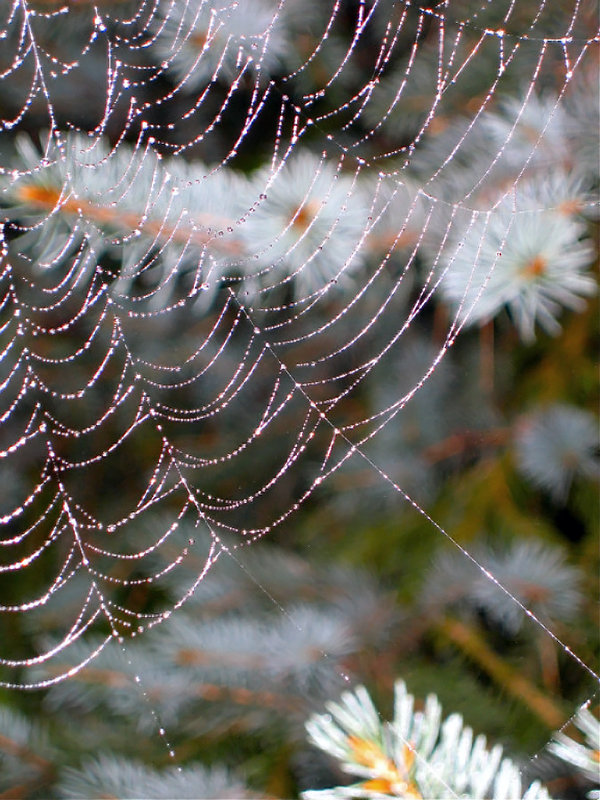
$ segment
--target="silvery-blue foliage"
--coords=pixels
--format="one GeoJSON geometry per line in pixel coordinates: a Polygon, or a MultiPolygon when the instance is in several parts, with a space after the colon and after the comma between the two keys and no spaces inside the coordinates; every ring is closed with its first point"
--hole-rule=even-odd
{"type": "Polygon", "coordinates": [[[565,158],[568,145],[566,130],[566,113],[555,93],[539,94],[532,93],[528,96],[510,97],[503,100],[497,110],[484,115],[482,123],[486,136],[491,143],[492,152],[502,152],[502,157],[506,164],[519,171],[523,165],[532,161],[538,166],[551,166],[565,158]]]}
{"type": "Polygon", "coordinates": [[[199,3],[164,1],[158,10],[160,15],[154,25],[155,35],[153,46],[157,56],[178,81],[183,83],[189,91],[199,90],[219,78],[228,82],[238,79],[248,69],[255,77],[261,73],[268,75],[280,65],[287,46],[286,30],[282,24],[278,5],[261,0],[242,0],[233,3],[222,0],[203,0],[199,3]]]}
{"type": "Polygon", "coordinates": [[[556,620],[568,621],[579,611],[582,599],[582,574],[578,568],[568,564],[563,549],[536,541],[515,541],[507,548],[502,550],[482,546],[472,552],[474,557],[499,583],[492,581],[484,572],[458,552],[444,552],[437,559],[427,578],[423,599],[433,606],[458,607],[467,612],[482,611],[512,636],[519,631],[525,618],[524,610],[514,602],[513,597],[548,625],[556,620]]]}
{"type": "Polygon", "coordinates": [[[550,800],[547,791],[537,781],[523,788],[519,767],[508,758],[502,756],[502,748],[498,745],[489,750],[484,736],[474,737],[472,730],[464,725],[460,715],[452,714],[442,722],[442,710],[436,695],[428,695],[423,711],[415,711],[415,702],[402,681],[397,681],[395,687],[394,719],[389,723],[382,720],[366,689],[361,686],[342,695],[339,702],[327,704],[328,713],[312,716],[306,725],[310,741],[317,747],[337,759],[345,772],[361,779],[358,783],[322,790],[302,792],[303,800],[349,800],[353,798],[383,799],[391,797],[438,798],[443,797],[502,800],[550,800]]]}
{"type": "Polygon", "coordinates": [[[251,796],[244,784],[223,768],[209,768],[202,766],[190,766],[159,771],[137,762],[113,755],[101,754],[85,761],[80,768],[65,768],[59,784],[60,796],[72,800],[88,800],[92,797],[143,798],[150,800],[215,800],[238,799],[251,796]]]}
{"type": "MultiPolygon", "coordinates": [[[[582,574],[579,569],[566,563],[565,555],[561,548],[546,545],[539,541],[519,541],[503,552],[492,551],[482,562],[502,587],[506,589],[526,607],[534,612],[538,618],[548,623],[558,620],[566,621],[574,618],[582,602],[582,574]]],[[[519,630],[525,618],[523,611],[499,586],[480,573],[473,586],[472,601],[510,633],[514,633],[519,630]]]]}
{"type": "MultiPolygon", "coordinates": [[[[298,295],[302,297],[318,292],[338,281],[348,284],[348,278],[363,262],[362,248],[370,202],[356,177],[345,174],[331,162],[305,151],[294,155],[274,176],[266,169],[256,174],[250,188],[263,187],[258,203],[241,230],[247,250],[252,255],[247,271],[260,285],[273,286],[293,280],[298,295]]],[[[255,189],[249,198],[250,204],[256,203],[258,193],[255,189]]]]}
{"type": "Polygon", "coordinates": [[[596,97],[598,77],[596,68],[581,72],[577,81],[569,87],[570,91],[565,98],[566,117],[565,122],[568,147],[568,157],[574,160],[582,169],[592,174],[596,182],[600,177],[600,161],[598,154],[600,147],[600,104],[590,100],[596,97]]]}
{"type": "Polygon", "coordinates": [[[546,491],[559,503],[565,500],[572,483],[577,476],[596,480],[600,479],[600,460],[598,456],[598,423],[592,414],[576,407],[560,405],[554,405],[531,414],[523,420],[517,430],[515,445],[518,468],[527,479],[536,486],[546,491]]]}
{"type": "MultiPolygon", "coordinates": [[[[321,703],[341,689],[348,659],[367,648],[381,645],[399,619],[391,600],[366,573],[345,567],[316,570],[300,558],[271,546],[238,550],[233,557],[219,558],[177,615],[157,613],[139,622],[126,649],[117,637],[74,640],[56,654],[65,671],[85,662],[89,647],[97,651],[93,670],[82,669],[74,680],[60,681],[46,691],[44,706],[53,715],[81,716],[100,712],[123,726],[132,720],[141,736],[153,736],[157,725],[154,710],[165,727],[203,735],[243,722],[248,730],[271,730],[284,713],[287,727],[298,739],[303,736],[303,721],[316,702],[321,703]],[[153,705],[142,703],[134,687],[141,682],[153,705]],[[257,592],[257,584],[266,589],[257,592]]],[[[57,642],[48,640],[44,630],[53,627],[54,615],[69,616],[78,584],[70,581],[58,607],[50,609],[32,632],[51,650],[57,642]]],[[[175,600],[196,577],[193,559],[165,583],[175,600]]],[[[189,540],[190,530],[183,522],[171,543],[175,550],[189,540]]],[[[35,669],[35,679],[46,680],[54,675],[44,662],[35,669]]],[[[146,525],[142,530],[133,529],[129,536],[148,534],[146,525]]],[[[161,529],[160,517],[153,521],[161,529]]]]}
{"type": "Polygon", "coordinates": [[[565,169],[559,164],[550,172],[545,172],[537,176],[523,179],[519,185],[519,198],[526,208],[551,211],[563,218],[597,218],[599,209],[596,194],[593,190],[593,184],[589,175],[584,172],[571,169],[565,169]]]}
{"type": "Polygon", "coordinates": [[[202,164],[163,159],[151,147],[111,149],[105,140],[71,133],[51,145],[50,154],[39,166],[39,153],[27,137],[16,140],[22,168],[0,174],[1,203],[26,226],[16,246],[35,261],[36,269],[59,267],[68,254],[78,259],[82,277],[92,270],[100,252],[108,251],[122,260],[122,268],[110,291],[120,303],[131,304],[134,281],[148,282],[147,294],[135,297],[134,303],[146,302],[153,308],[166,307],[176,294],[177,284],[182,275],[188,275],[188,294],[203,296],[205,306],[224,279],[243,280],[246,293],[292,283],[297,294],[303,298],[339,282],[349,286],[350,278],[363,263],[370,202],[358,176],[351,177],[329,162],[303,151],[274,174],[263,169],[249,180],[227,168],[209,170],[202,164]]]}
{"type": "Polygon", "coordinates": [[[578,711],[573,720],[574,725],[583,736],[584,743],[577,742],[562,731],[556,732],[548,748],[552,753],[564,761],[577,767],[589,780],[594,782],[598,788],[589,792],[587,796],[592,800],[597,800],[600,796],[600,720],[591,713],[587,706],[582,706],[578,711]]]}
{"type": "Polygon", "coordinates": [[[166,668],[178,671],[184,663],[195,680],[228,685],[242,685],[255,689],[286,687],[291,691],[315,691],[327,693],[341,682],[332,666],[342,657],[356,650],[359,643],[341,615],[298,604],[275,621],[269,616],[244,618],[239,616],[230,616],[199,623],[183,616],[175,617],[157,641],[155,660],[166,668]],[[183,652],[188,656],[181,661],[179,655],[183,652]]]}
{"type": "Polygon", "coordinates": [[[459,322],[470,325],[489,321],[506,306],[523,340],[529,342],[534,339],[536,324],[552,335],[558,333],[561,328],[557,319],[564,308],[582,310],[584,297],[596,293],[596,283],[589,270],[593,257],[593,248],[587,239],[585,226],[573,219],[553,212],[530,208],[517,191],[515,196],[508,196],[490,212],[477,212],[465,234],[463,229],[445,253],[442,291],[456,314],[459,322]]]}
{"type": "Polygon", "coordinates": [[[241,250],[231,234],[234,216],[238,210],[230,199],[239,195],[234,186],[237,176],[231,171],[209,171],[202,165],[183,167],[171,161],[168,167],[151,147],[111,149],[103,139],[70,134],[51,146],[49,156],[39,165],[39,154],[28,138],[17,139],[22,171],[6,171],[1,177],[2,204],[10,208],[10,213],[27,222],[29,232],[20,238],[17,246],[21,252],[31,255],[36,268],[60,268],[66,254],[76,252],[83,242],[93,256],[88,269],[93,269],[99,254],[106,250],[122,260],[122,269],[111,289],[116,299],[130,301],[133,281],[153,269],[153,289],[148,288],[147,300],[155,306],[167,304],[179,275],[195,268],[196,284],[191,291],[216,287],[224,269],[241,250]]]}
{"type": "Polygon", "coordinates": [[[51,767],[53,760],[56,756],[56,750],[46,729],[35,721],[27,718],[21,712],[4,707],[0,707],[0,739],[8,746],[0,748],[0,794],[11,790],[16,786],[31,779],[33,775],[40,776],[51,767]]]}

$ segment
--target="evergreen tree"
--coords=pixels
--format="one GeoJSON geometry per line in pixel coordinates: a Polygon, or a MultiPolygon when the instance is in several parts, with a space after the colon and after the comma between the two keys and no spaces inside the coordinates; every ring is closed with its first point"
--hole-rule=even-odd
{"type": "Polygon", "coordinates": [[[598,140],[597,10],[593,4],[452,0],[428,6],[396,0],[169,0],[137,3],[132,0],[0,0],[0,218],[0,403],[0,796],[14,798],[436,797],[583,798],[597,777],[598,722],[587,706],[598,695],[598,448],[596,407],[598,140]],[[395,685],[394,712],[384,707],[395,685]]]}

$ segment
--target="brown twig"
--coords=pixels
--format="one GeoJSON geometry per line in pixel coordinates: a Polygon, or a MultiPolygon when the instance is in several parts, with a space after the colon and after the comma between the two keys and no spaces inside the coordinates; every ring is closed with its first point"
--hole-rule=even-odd
{"type": "Polygon", "coordinates": [[[473,661],[508,694],[524,702],[530,710],[552,730],[558,729],[566,722],[565,714],[555,702],[496,654],[474,628],[454,618],[447,617],[436,626],[438,631],[473,661]]]}
{"type": "Polygon", "coordinates": [[[37,787],[41,787],[53,776],[55,769],[54,764],[31,750],[26,746],[19,743],[0,733],[0,750],[35,767],[37,771],[36,776],[22,783],[13,786],[0,793],[0,800],[19,800],[26,797],[37,787]]]}
{"type": "Polygon", "coordinates": [[[511,432],[507,429],[498,428],[493,430],[485,431],[463,431],[452,434],[441,441],[427,448],[422,454],[427,463],[433,464],[451,457],[473,451],[477,451],[489,447],[496,447],[504,445],[508,439],[511,432]]]}
{"type": "Polygon", "coordinates": [[[18,743],[6,736],[0,733],[0,749],[9,754],[34,765],[41,770],[47,770],[52,768],[52,763],[43,758],[32,751],[24,745],[18,743]]]}
{"type": "Polygon", "coordinates": [[[242,253],[242,244],[236,239],[217,238],[214,233],[184,226],[179,223],[169,224],[163,221],[148,219],[137,213],[124,210],[112,205],[103,206],[97,205],[83,198],[76,198],[68,195],[64,196],[59,189],[30,184],[19,187],[16,192],[18,200],[34,208],[55,211],[70,216],[80,216],[102,226],[109,226],[128,233],[139,231],[162,243],[171,241],[182,244],[192,244],[200,247],[209,245],[223,251],[236,255],[242,253]]]}
{"type": "Polygon", "coordinates": [[[494,352],[494,323],[491,321],[480,327],[480,386],[482,391],[485,396],[491,396],[493,392],[494,384],[495,361],[494,352]]]}

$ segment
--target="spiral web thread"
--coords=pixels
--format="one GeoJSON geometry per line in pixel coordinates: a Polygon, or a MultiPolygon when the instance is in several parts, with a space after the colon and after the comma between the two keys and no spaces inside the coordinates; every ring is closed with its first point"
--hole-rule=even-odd
{"type": "MultiPolygon", "coordinates": [[[[188,599],[214,563],[282,527],[349,460],[363,460],[374,474],[429,519],[426,513],[367,451],[369,442],[385,432],[439,365],[492,281],[513,224],[532,210],[519,205],[518,189],[531,170],[539,170],[569,89],[588,68],[598,39],[593,11],[585,4],[457,3],[359,2],[350,11],[340,2],[166,2],[82,4],[40,1],[2,3],[3,163],[3,194],[17,211],[4,226],[2,246],[2,500],[2,573],[15,583],[15,602],[0,609],[2,615],[37,615],[78,596],[78,610],[44,652],[16,658],[4,648],[5,688],[42,688],[68,678],[93,660],[114,636],[121,642],[163,622],[188,599]],[[409,390],[392,398],[366,417],[353,401],[367,377],[384,370],[455,268],[468,241],[474,265],[429,366],[409,390]],[[132,587],[171,581],[192,553],[206,565],[163,612],[141,613],[122,601],[132,587]],[[443,128],[462,88],[469,94],[479,62],[496,65],[489,80],[465,103],[464,125],[445,150],[427,146],[427,137],[443,128]],[[498,135],[486,127],[487,113],[508,80],[521,86],[511,123],[498,135]],[[108,624],[109,632],[69,669],[59,666],[66,652],[108,624]],[[285,31],[301,34],[307,25],[318,44],[294,63],[285,31]],[[65,99],[83,88],[96,122],[87,125],[65,99]],[[46,587],[32,586],[26,576],[44,558],[55,574],[46,587]],[[491,234],[493,214],[505,206],[511,219],[500,237],[491,234]],[[409,133],[388,134],[418,98],[409,133]],[[535,93],[552,76],[556,99],[540,106],[535,93]],[[483,278],[474,266],[489,246],[499,249],[483,278]],[[131,481],[139,498],[132,508],[119,493],[119,480],[131,481]],[[331,35],[346,24],[347,48],[330,52],[331,35]],[[318,69],[321,89],[302,95],[304,76],[318,69]],[[405,288],[423,267],[419,291],[407,303],[405,288]],[[452,169],[473,159],[475,167],[462,182],[452,169]],[[268,459],[262,474],[263,452],[275,440],[280,460],[268,459]],[[182,543],[177,533],[183,524],[197,527],[197,535],[182,543]],[[241,488],[225,476],[239,472],[255,481],[241,488]],[[246,399],[263,407],[259,419],[248,418],[246,399]],[[230,439],[214,441],[211,431],[231,428],[230,439]],[[301,487],[292,479],[300,470],[312,477],[301,487]],[[240,157],[259,169],[236,172],[240,157]],[[161,530],[146,524],[160,512],[161,530]],[[389,68],[401,49],[401,68],[389,68]],[[42,130],[38,143],[26,133],[42,130]]],[[[446,531],[429,521],[597,681],[596,673],[446,531]]],[[[570,286],[570,300],[585,290],[570,286]]]]}

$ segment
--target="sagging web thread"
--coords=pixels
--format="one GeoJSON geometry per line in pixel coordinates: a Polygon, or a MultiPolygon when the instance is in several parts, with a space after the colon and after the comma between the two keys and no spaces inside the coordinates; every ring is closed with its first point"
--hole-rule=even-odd
{"type": "MultiPolygon", "coordinates": [[[[491,318],[499,303],[507,305],[523,338],[532,339],[536,324],[554,332],[561,306],[576,307],[595,287],[586,271],[592,253],[578,216],[595,206],[584,174],[564,137],[566,108],[584,102],[570,84],[585,74],[597,35],[593,10],[580,1],[558,10],[556,4],[360,2],[356,4],[282,1],[113,3],[88,7],[40,0],[4,4],[2,79],[11,103],[3,123],[3,410],[4,462],[7,487],[14,471],[31,482],[28,490],[16,482],[2,513],[7,558],[1,570],[19,577],[42,558],[57,565],[52,584],[1,609],[3,614],[43,614],[66,593],[80,593],[79,613],[45,652],[26,658],[2,657],[9,688],[44,687],[65,679],[90,662],[112,638],[138,634],[163,622],[190,597],[215,560],[280,528],[349,460],[361,458],[421,513],[426,513],[367,451],[368,444],[387,429],[435,370],[465,325],[491,318]],[[388,369],[411,328],[441,292],[453,311],[429,365],[412,387],[364,418],[350,402],[366,381],[388,369]],[[122,604],[122,588],[171,581],[190,553],[205,552],[205,568],[165,611],[146,615],[122,604]],[[111,632],[78,663],[53,675],[51,663],[107,622],[111,632]],[[552,236],[562,257],[556,265],[519,249],[526,226],[535,242],[552,236]],[[123,508],[118,491],[124,465],[139,497],[134,507],[123,508]],[[93,125],[64,101],[84,85],[93,125]],[[309,31],[319,43],[301,56],[285,37],[309,31]],[[268,436],[279,440],[280,461],[260,463],[268,436]],[[166,520],[158,536],[139,536],[151,514],[166,520]],[[260,419],[246,417],[246,400],[263,402],[260,419]],[[199,535],[181,544],[176,532],[190,523],[199,535]],[[235,475],[255,475],[255,485],[236,487],[235,475]],[[291,480],[301,469],[311,477],[301,486],[291,480]],[[215,431],[230,431],[229,441],[214,440],[215,431]],[[28,681],[27,674],[42,667],[47,674],[28,681]],[[518,290],[506,292],[506,269],[518,290]],[[452,113],[458,105],[466,112],[458,123],[452,113]],[[543,178],[551,161],[556,177],[543,178]]],[[[586,672],[599,676],[531,612],[525,610],[586,672]]],[[[491,581],[499,581],[462,547],[491,581]]]]}

